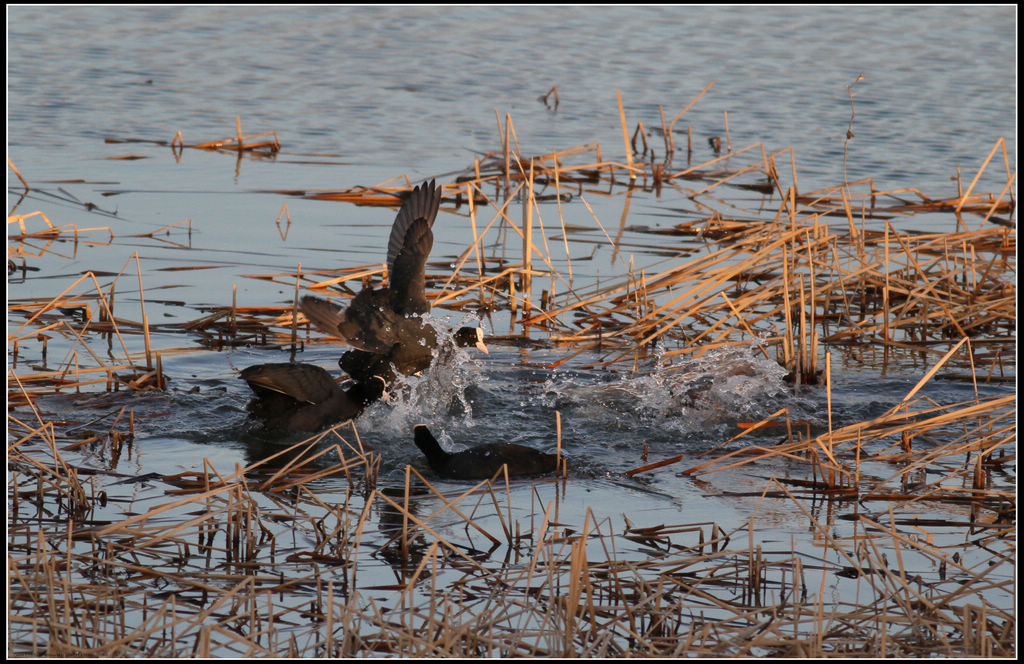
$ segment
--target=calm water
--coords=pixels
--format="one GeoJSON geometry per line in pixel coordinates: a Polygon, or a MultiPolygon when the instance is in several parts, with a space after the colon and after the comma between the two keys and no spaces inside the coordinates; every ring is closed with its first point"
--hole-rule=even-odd
{"type": "MultiPolygon", "coordinates": [[[[791,7],[444,7],[170,8],[11,7],[8,11],[8,155],[35,188],[16,211],[43,211],[54,224],[110,228],[116,239],[108,246],[62,246],[28,262],[36,272],[10,285],[9,298],[54,296],[87,270],[117,273],[139,252],[151,321],[177,323],[201,317],[201,306],[230,306],[234,284],[241,307],[290,303],[292,288],[246,276],[381,262],[393,211],[252,192],[273,189],[345,188],[400,177],[453,179],[480,155],[500,149],[495,112],[511,114],[522,151],[528,155],[598,141],[607,155],[620,160],[624,151],[615,92],[620,89],[630,125],[660,126],[659,105],[671,120],[712,80],[716,84],[684,117],[696,136],[694,161],[711,159],[707,136],[725,136],[725,112],[734,149],[761,141],[770,150],[793,147],[803,191],[842,182],[843,140],[851,117],[847,86],[854,83],[856,110],[847,168],[849,178],[873,177],[880,190],[912,186],[933,197],[955,195],[955,172],[969,182],[996,141],[1004,137],[1016,168],[1016,10],[1012,7],[801,8],[791,7]],[[246,133],[276,131],[284,146],[277,158],[261,161],[190,150],[177,161],[169,149],[144,143],[106,144],[106,138],[169,140],[180,130],[188,143],[232,137],[237,115],[246,133]],[[191,218],[192,236],[134,237],[191,218]],[[293,222],[285,240],[273,222],[286,202],[293,222]],[[552,112],[537,99],[556,85],[561,105],[552,112]],[[176,271],[199,263],[209,270],[176,271]]],[[[542,368],[562,356],[497,347],[487,359],[472,358],[457,367],[456,391],[438,393],[425,384],[416,400],[394,408],[376,407],[360,421],[360,431],[383,451],[388,478],[416,457],[408,433],[415,422],[429,417],[452,445],[501,437],[551,449],[557,409],[562,413],[567,452],[578,459],[576,491],[607,491],[616,510],[665,511],[652,519],[685,521],[690,508],[741,523],[750,506],[708,497],[671,471],[632,485],[620,473],[637,465],[645,442],[654,458],[715,447],[733,435],[735,420],[763,417],[785,402],[796,416],[821,419],[825,396],[819,389],[795,393],[783,386],[776,366],[747,351],[676,369],[711,394],[704,408],[679,396],[672,373],[647,367],[640,377],[542,368]],[[732,375],[729,366],[754,366],[732,375]]],[[[196,469],[204,456],[225,470],[253,454],[243,406],[249,394],[235,373],[249,364],[285,360],[280,352],[242,349],[169,357],[164,366],[176,389],[135,400],[142,450],[137,472],[196,469]]],[[[921,362],[879,380],[875,369],[838,375],[837,417],[852,419],[881,413],[904,395],[928,366],[921,362]]],[[[432,259],[451,260],[469,243],[465,219],[441,215],[432,259]]],[[[656,225],[686,200],[671,190],[661,198],[634,200],[629,224],[656,225]]],[[[622,276],[628,259],[601,247],[590,262],[576,262],[580,282],[622,276]]],[[[54,398],[49,413],[98,415],[120,407],[108,394],[54,398]]],[[[332,368],[339,348],[319,345],[299,359],[332,368]]],[[[622,214],[622,200],[595,201],[597,216],[615,223],[622,214]]],[[[955,385],[937,388],[933,398],[947,402],[971,398],[973,392],[955,385]]],[[[977,190],[999,192],[1006,178],[999,167],[990,167],[977,190]]],[[[566,222],[594,226],[589,211],[577,204],[564,209],[566,222]]],[[[137,300],[125,286],[117,314],[138,320],[137,300]]],[[[157,335],[157,348],[190,345],[181,335],[157,335]]],[[[637,250],[639,265],[664,265],[665,259],[637,250]]],[[[800,518],[779,517],[775,525],[801,532],[800,518]]],[[[757,491],[763,481],[738,474],[733,481],[757,491]]],[[[21,195],[9,171],[9,208],[21,195]]],[[[592,244],[573,244],[574,257],[592,252],[592,244]]],[[[913,227],[952,222],[921,216],[913,227]]],[[[106,230],[86,237],[106,242],[106,230]]]]}
{"type": "MultiPolygon", "coordinates": [[[[772,150],[792,145],[808,178],[834,184],[850,113],[846,86],[864,74],[856,89],[857,113],[850,174],[875,176],[887,186],[946,187],[955,168],[976,169],[996,139],[1006,137],[1015,153],[1016,14],[1013,7],[882,8],[582,7],[157,8],[15,7],[9,10],[9,144],[12,156],[35,178],[83,176],[80,162],[105,154],[100,139],[127,136],[168,140],[179,130],[191,141],[231,135],[238,114],[249,131],[278,131],[289,153],[310,151],[339,153],[366,181],[407,171],[414,177],[463,167],[473,154],[495,148],[495,111],[512,113],[524,153],[598,140],[610,150],[622,147],[614,90],[621,89],[629,118],[658,126],[658,104],[673,118],[711,80],[716,86],[686,115],[699,137],[724,133],[723,113],[727,111],[734,146],[763,141],[772,150]],[[562,103],[553,115],[536,100],[557,85],[562,103]]],[[[258,174],[248,168],[238,186],[259,186],[265,182],[333,186],[357,179],[344,169],[304,169],[258,174]]],[[[120,164],[94,165],[91,175],[126,180],[120,164]]]]}

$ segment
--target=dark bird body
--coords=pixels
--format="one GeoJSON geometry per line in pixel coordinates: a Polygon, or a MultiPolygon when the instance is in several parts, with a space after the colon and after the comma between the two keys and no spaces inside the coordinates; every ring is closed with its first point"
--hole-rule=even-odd
{"type": "Polygon", "coordinates": [[[264,421],[268,428],[301,431],[316,431],[339,422],[357,417],[367,405],[382,396],[385,384],[382,378],[374,376],[343,389],[322,367],[301,363],[273,363],[248,367],[240,374],[257,396],[249,403],[249,410],[254,416],[264,421]]]}
{"type": "Polygon", "coordinates": [[[414,442],[424,454],[432,470],[442,477],[457,479],[484,479],[492,477],[501,469],[502,465],[507,465],[510,477],[544,474],[557,469],[558,455],[543,453],[533,448],[512,443],[497,443],[481,445],[461,452],[451,453],[445,451],[426,426],[418,424],[414,429],[414,442]]]}
{"type": "Polygon", "coordinates": [[[412,375],[427,369],[436,357],[444,363],[454,353],[455,347],[463,347],[474,346],[485,354],[489,352],[483,341],[483,332],[481,328],[463,327],[450,336],[444,335],[438,341],[436,331],[425,332],[421,343],[400,343],[395,345],[389,353],[379,354],[356,349],[345,352],[339,361],[340,368],[357,381],[367,380],[372,376],[381,376],[389,385],[393,382],[397,374],[412,375]]]}
{"type": "MultiPolygon", "coordinates": [[[[315,325],[326,333],[339,337],[354,347],[339,363],[353,378],[360,380],[371,375],[382,375],[388,383],[394,378],[394,372],[410,375],[429,367],[439,342],[436,330],[421,317],[431,309],[425,291],[425,267],[433,242],[432,227],[440,205],[441,192],[432,181],[414,188],[405,200],[393,224],[388,243],[387,262],[389,281],[388,286],[377,289],[364,288],[352,300],[346,309],[315,296],[304,296],[299,307],[315,325]]],[[[486,352],[481,341],[473,340],[486,352]]]]}

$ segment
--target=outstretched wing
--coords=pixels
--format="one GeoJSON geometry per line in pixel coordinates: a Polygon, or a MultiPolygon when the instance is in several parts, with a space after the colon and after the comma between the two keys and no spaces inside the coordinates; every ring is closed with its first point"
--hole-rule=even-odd
{"type": "Polygon", "coordinates": [[[425,295],[425,265],[431,251],[433,240],[432,229],[440,204],[441,192],[433,180],[415,188],[405,200],[394,222],[388,242],[387,264],[389,272],[389,287],[394,293],[392,300],[395,311],[402,314],[425,313],[430,310],[425,295]]]}
{"type": "Polygon", "coordinates": [[[385,289],[372,290],[367,288],[362,290],[353,299],[347,309],[343,309],[337,305],[323,299],[312,296],[304,296],[300,302],[300,308],[321,331],[342,339],[355,348],[374,353],[387,353],[397,341],[406,319],[392,310],[390,302],[390,293],[385,289]]]}
{"type": "Polygon", "coordinates": [[[330,398],[337,388],[334,380],[327,371],[315,365],[305,364],[274,363],[248,367],[241,372],[241,376],[259,396],[265,391],[286,395],[297,402],[315,404],[320,403],[330,398]]]}
{"type": "Polygon", "coordinates": [[[301,299],[299,307],[315,326],[325,333],[334,336],[342,338],[340,328],[344,318],[344,310],[339,306],[326,300],[313,296],[306,295],[301,299]]]}
{"type": "Polygon", "coordinates": [[[395,258],[390,268],[389,287],[392,292],[391,304],[394,311],[402,315],[427,313],[430,307],[425,294],[425,267],[432,245],[433,238],[432,231],[426,220],[419,218],[408,229],[402,247],[395,258]]]}

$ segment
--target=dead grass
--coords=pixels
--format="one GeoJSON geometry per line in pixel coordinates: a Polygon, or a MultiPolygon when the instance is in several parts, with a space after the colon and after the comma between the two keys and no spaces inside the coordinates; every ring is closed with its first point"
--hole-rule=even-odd
{"type": "MultiPolygon", "coordinates": [[[[626,162],[605,159],[600,145],[588,144],[533,157],[521,154],[511,117],[498,118],[501,146],[444,187],[444,207],[464,215],[472,238],[451,269],[428,275],[433,306],[510,313],[513,337],[569,346],[563,361],[596,355],[600,365],[627,368],[661,341],[669,357],[758,341],[800,383],[831,386],[831,358],[857,352],[884,370],[902,353],[921,354],[931,368],[900,403],[877,418],[811,431],[784,412],[749,427],[695,465],[692,456],[662,459],[631,471],[633,477],[685,462],[683,472],[715,493],[715,475],[743,465],[759,471],[785,462],[790,473],[765,477],[757,505],[776,500],[805,515],[815,548],[762,543],[756,511],[742,527],[727,530],[714,521],[654,525],[614,524],[588,510],[582,523],[562,523],[556,515],[570,478],[527,484],[500,477],[448,494],[409,467],[404,487],[378,487],[379,456],[363,447],[352,424],[340,425],[263,461],[223,473],[206,462],[198,472],[137,477],[75,464],[78,449],[101,446],[113,460],[132,451],[135,415],[121,407],[105,430],[80,431],[46,419],[35,404],[58,392],[163,389],[162,356],[193,349],[151,347],[153,330],[199,338],[208,349],[249,343],[287,348],[320,342],[296,308],[223,306],[185,324],[154,326],[146,319],[141,262],[134,256],[137,287],[125,266],[105,284],[89,272],[51,298],[8,301],[8,656],[122,657],[239,656],[532,656],[1016,657],[1015,588],[1015,395],[939,405],[920,395],[921,386],[941,375],[978,384],[1015,375],[1016,284],[1015,241],[1013,179],[1004,142],[996,144],[981,170],[1002,150],[1008,183],[998,195],[974,193],[977,178],[954,197],[932,199],[913,189],[882,191],[867,179],[815,192],[799,192],[792,149],[768,153],[760,143],[726,153],[694,166],[656,160],[642,124],[632,136],[619,99],[626,162]],[[619,228],[592,219],[623,268],[622,276],[580,286],[575,278],[563,205],[625,192],[625,208],[619,228]],[[632,192],[656,194],[676,186],[708,214],[665,230],[625,228],[632,192]],[[700,241],[704,249],[650,274],[631,270],[621,254],[626,230],[700,241]],[[762,195],[760,219],[724,213],[713,204],[733,184],[762,195]],[[950,215],[957,229],[949,234],[901,231],[902,221],[923,212],[950,215]],[[924,520],[908,511],[908,504],[962,511],[962,522],[924,520]],[[116,293],[130,293],[142,301],[142,320],[115,317],[116,293]],[[746,442],[772,425],[786,430],[777,445],[746,442]],[[854,504],[881,510],[854,509],[840,535],[833,508],[854,504]],[[40,368],[24,360],[25,346],[42,348],[40,368]],[[559,218],[543,218],[540,200],[555,200],[559,218]],[[62,348],[55,369],[46,368],[48,343],[62,348]],[[788,154],[792,168],[786,184],[776,165],[788,154]],[[955,550],[937,541],[952,532],[963,536],[955,550]],[[326,476],[341,485],[327,497],[319,487],[326,476]],[[509,240],[494,249],[499,228],[509,240]]],[[[87,242],[111,242],[111,229],[56,226],[40,212],[9,216],[9,264],[87,242]]],[[[342,298],[387,275],[380,265],[246,276],[342,298]]],[[[339,191],[287,193],[366,205],[396,205],[407,180],[339,191]]],[[[246,143],[239,124],[236,139],[179,147],[276,151],[280,143],[246,143]]],[[[687,109],[662,126],[667,155],[675,152],[673,127],[687,109]]]]}
{"type": "MultiPolygon", "coordinates": [[[[203,471],[145,478],[163,489],[120,517],[105,502],[125,500],[117,485],[138,479],[96,470],[82,478],[66,461],[51,427],[43,426],[9,445],[10,656],[351,656],[383,654],[410,656],[814,656],[1013,655],[1014,616],[985,601],[991,592],[1013,593],[1014,580],[998,561],[1012,565],[1014,522],[1004,517],[1016,502],[1014,493],[980,487],[947,492],[940,487],[965,469],[950,459],[950,475],[897,497],[860,495],[859,500],[972,500],[969,546],[985,550],[982,562],[970,551],[951,553],[921,534],[957,524],[904,519],[894,514],[858,515],[851,536],[838,537],[783,480],[768,480],[761,500],[777,498],[804,512],[820,543],[818,553],[760,545],[745,528],[727,532],[713,522],[620,527],[589,512],[581,525],[555,521],[556,501],[533,501],[528,515],[510,520],[504,515],[512,487],[499,477],[448,496],[414,471],[404,490],[383,491],[374,487],[375,455],[347,442],[342,426],[264,461],[226,475],[207,465],[203,471]],[[345,494],[324,499],[310,485],[330,473],[348,478],[345,494]],[[829,599],[824,587],[841,579],[856,579],[856,599],[846,593],[829,599]],[[380,559],[393,568],[394,582],[381,584],[380,559]],[[315,455],[336,452],[338,462],[317,465],[315,455]]],[[[952,441],[945,448],[875,454],[903,475],[974,449],[987,464],[1005,451],[1006,427],[977,442],[952,441]]],[[[818,495],[833,495],[821,485],[804,485],[818,495]]],[[[830,455],[844,458],[852,451],[835,447],[830,455]]],[[[801,449],[762,452],[800,456],[801,449]]],[[[866,492],[876,483],[860,476],[866,492]]]]}

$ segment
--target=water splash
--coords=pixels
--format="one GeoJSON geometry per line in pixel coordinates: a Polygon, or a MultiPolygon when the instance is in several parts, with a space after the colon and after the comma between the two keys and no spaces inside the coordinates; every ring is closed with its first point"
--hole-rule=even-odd
{"type": "Polygon", "coordinates": [[[638,375],[610,374],[602,384],[594,384],[578,374],[572,377],[554,375],[545,385],[545,398],[551,407],[590,419],[597,425],[615,429],[657,426],[681,435],[740,420],[762,418],[777,410],[781,399],[789,399],[792,395],[784,380],[785,370],[775,362],[764,357],[755,345],[710,350],[699,358],[678,361],[661,355],[650,372],[638,375]]]}
{"type": "Polygon", "coordinates": [[[375,404],[368,409],[364,416],[371,421],[373,429],[386,436],[409,437],[414,426],[425,421],[432,421],[440,417],[446,420],[455,420],[466,426],[472,426],[474,405],[469,393],[486,380],[477,351],[458,347],[452,340],[451,332],[446,323],[425,315],[424,320],[436,329],[438,337],[442,341],[434,351],[434,359],[428,369],[416,375],[404,377],[388,388],[388,402],[375,404]]]}

